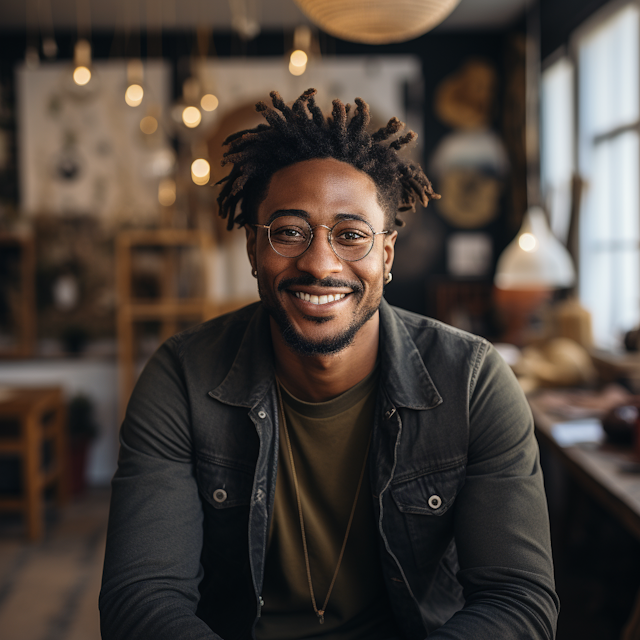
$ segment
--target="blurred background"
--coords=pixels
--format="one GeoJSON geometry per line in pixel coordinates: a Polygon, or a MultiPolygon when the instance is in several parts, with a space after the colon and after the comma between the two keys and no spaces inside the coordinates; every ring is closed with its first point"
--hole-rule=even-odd
{"type": "Polygon", "coordinates": [[[240,229],[229,231],[216,214],[217,181],[224,176],[221,143],[228,134],[262,122],[253,105],[276,88],[288,103],[312,86],[324,111],[336,96],[348,103],[361,96],[371,107],[373,128],[396,115],[420,135],[408,153],[423,166],[442,199],[406,217],[396,247],[393,281],[384,292],[388,302],[484,336],[496,344],[530,398],[545,472],[562,609],[558,639],[640,639],[640,458],[638,408],[640,404],[640,9],[636,0],[350,0],[25,0],[24,4],[0,0],[0,636],[9,640],[91,640],[99,637],[97,603],[111,478],[116,468],[119,424],[138,373],[161,342],[178,331],[258,299],[240,229]]]}

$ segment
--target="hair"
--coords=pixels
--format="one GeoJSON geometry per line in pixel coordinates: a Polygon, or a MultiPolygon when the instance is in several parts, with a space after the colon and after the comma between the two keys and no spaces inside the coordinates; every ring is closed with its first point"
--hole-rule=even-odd
{"type": "Polygon", "coordinates": [[[366,131],[371,117],[368,104],[359,98],[355,99],[356,107],[350,119],[351,106],[334,99],[331,117],[325,117],[315,102],[316,89],[308,89],[289,108],[277,91],[270,92],[273,108],[261,101],[256,104],[256,111],[261,112],[267,122],[254,128],[239,131],[227,137],[222,145],[230,148],[224,153],[222,165],[233,164],[230,173],[216,184],[224,184],[217,199],[220,217],[228,219],[227,229],[232,229],[235,223],[241,226],[255,222],[259,204],[265,197],[269,182],[275,172],[288,166],[311,159],[331,158],[347,163],[369,175],[377,186],[379,202],[385,211],[387,224],[405,225],[399,214],[414,210],[419,201],[425,208],[430,200],[440,198],[419,165],[399,157],[398,151],[418,137],[412,130],[400,135],[406,125],[393,116],[385,126],[373,133],[366,131]]]}

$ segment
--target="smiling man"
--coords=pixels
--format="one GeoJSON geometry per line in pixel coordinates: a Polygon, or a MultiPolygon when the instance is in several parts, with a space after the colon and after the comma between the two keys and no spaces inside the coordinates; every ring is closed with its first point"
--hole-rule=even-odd
{"type": "Polygon", "coordinates": [[[383,299],[384,286],[390,282],[400,213],[437,197],[422,170],[397,154],[416,134],[398,135],[404,125],[394,118],[378,132],[368,133],[369,107],[357,98],[355,113],[336,100],[331,118],[325,118],[308,90],[289,108],[274,91],[272,108],[258,102],[268,124],[230,136],[226,161],[234,164],[218,198],[221,216],[246,228],[248,255],[262,301],[173,337],[159,349],[140,377],[122,426],[119,465],[114,481],[101,600],[102,638],[262,640],[337,639],[341,640],[508,639],[554,638],[557,613],[545,499],[530,411],[513,375],[486,340],[390,306],[383,299]]]}

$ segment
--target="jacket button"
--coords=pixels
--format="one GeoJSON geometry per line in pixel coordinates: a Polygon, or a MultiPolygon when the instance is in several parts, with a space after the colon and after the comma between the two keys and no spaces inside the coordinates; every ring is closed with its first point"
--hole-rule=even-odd
{"type": "Polygon", "coordinates": [[[442,499],[437,495],[433,495],[429,498],[428,502],[429,506],[433,509],[438,509],[442,504],[442,499]]]}
{"type": "Polygon", "coordinates": [[[221,503],[222,503],[226,500],[228,496],[227,492],[223,489],[216,489],[213,493],[213,498],[216,502],[221,503]]]}
{"type": "Polygon", "coordinates": [[[266,418],[266,412],[262,410],[261,409],[258,413],[259,418],[263,419],[266,418]]]}

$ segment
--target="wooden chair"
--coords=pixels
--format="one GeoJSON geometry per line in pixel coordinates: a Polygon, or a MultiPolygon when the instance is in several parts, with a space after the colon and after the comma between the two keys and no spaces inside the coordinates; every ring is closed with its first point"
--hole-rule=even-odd
{"type": "Polygon", "coordinates": [[[0,389],[0,457],[18,457],[21,465],[21,491],[18,497],[0,496],[0,511],[22,511],[26,519],[28,537],[32,542],[42,538],[44,527],[44,494],[46,487],[55,483],[57,503],[60,507],[66,503],[69,491],[67,467],[67,453],[68,449],[66,417],[66,409],[61,388],[55,387],[42,388],[14,388],[0,389]],[[44,458],[46,443],[50,443],[50,454],[44,458]]]}

